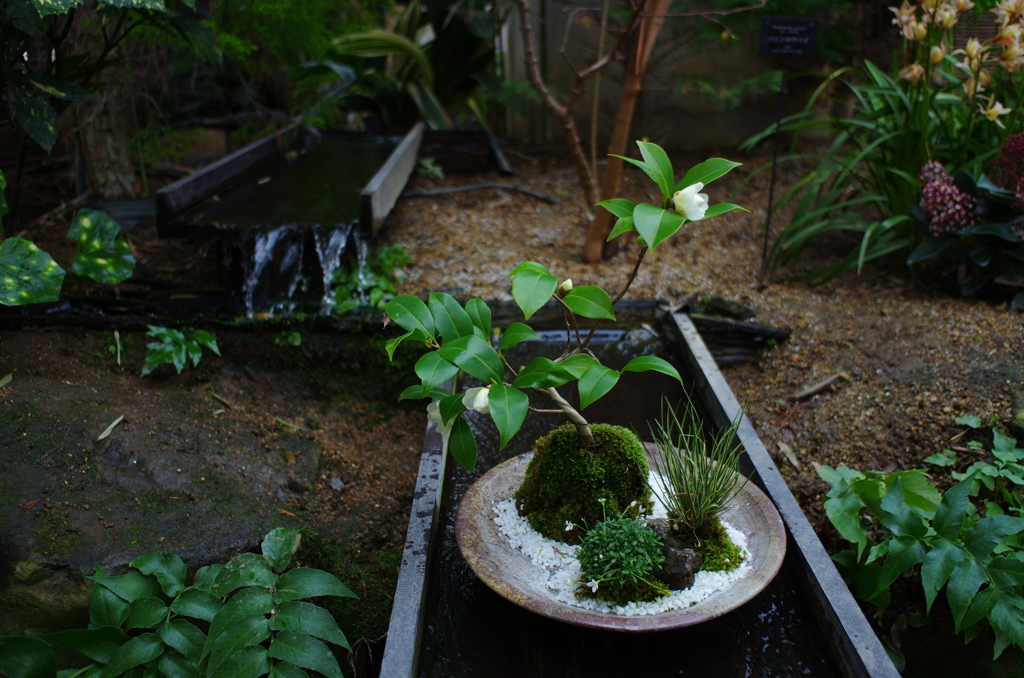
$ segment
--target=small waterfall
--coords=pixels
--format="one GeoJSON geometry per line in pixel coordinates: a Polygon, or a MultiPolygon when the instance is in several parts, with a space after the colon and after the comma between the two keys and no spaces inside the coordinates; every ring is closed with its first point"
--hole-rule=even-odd
{"type": "MultiPolygon", "coordinates": [[[[284,226],[268,231],[249,231],[253,234],[252,239],[251,256],[243,256],[243,265],[245,272],[245,278],[243,282],[243,290],[247,317],[254,317],[254,295],[264,270],[269,262],[273,259],[275,249],[278,242],[291,227],[284,226]]],[[[243,245],[243,250],[250,249],[243,245]]]]}
{"type": "Polygon", "coordinates": [[[329,228],[317,225],[313,229],[314,241],[322,272],[323,286],[323,295],[320,310],[321,315],[329,315],[334,306],[331,283],[335,274],[341,266],[341,258],[353,228],[353,224],[346,224],[329,228]]]}
{"type": "Polygon", "coordinates": [[[365,291],[368,286],[368,281],[366,277],[368,256],[369,252],[368,242],[362,233],[357,232],[354,239],[356,244],[357,260],[357,277],[359,284],[359,294],[360,302],[365,305],[369,303],[369,299],[365,291]]]}

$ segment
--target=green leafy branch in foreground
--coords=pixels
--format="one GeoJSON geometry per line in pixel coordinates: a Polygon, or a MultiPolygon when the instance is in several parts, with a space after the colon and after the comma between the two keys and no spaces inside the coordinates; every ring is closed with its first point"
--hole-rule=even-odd
{"type": "Polygon", "coordinates": [[[324,641],[350,649],[346,637],[328,611],[303,599],[322,596],[357,597],[331,573],[311,568],[288,568],[302,535],[310,531],[275,528],[262,541],[262,554],[242,553],[226,563],[203,567],[196,574],[192,586],[185,587],[186,567],[178,556],[160,551],[132,560],[132,571],[120,576],[107,576],[97,565],[88,629],[0,639],[0,672],[11,678],[158,678],[192,678],[203,675],[213,678],[307,678],[306,668],[329,678],[343,678],[338,662],[324,641]],[[57,671],[50,644],[75,650],[95,662],[84,668],[57,671]]]}
{"type": "Polygon", "coordinates": [[[546,394],[578,429],[583,446],[595,445],[587,420],[557,392],[556,388],[577,381],[581,411],[610,391],[624,372],[657,371],[682,381],[676,369],[665,360],[651,356],[635,357],[618,371],[600,364],[587,347],[602,321],[615,321],[614,305],[627,293],[647,252],[677,233],[686,223],[716,216],[742,207],[725,203],[708,206],[708,196],[697,191],[740,164],[715,157],[690,169],[677,184],[674,180],[674,171],[666,152],[654,143],[638,142],[643,160],[625,159],[645,172],[658,187],[662,197],[659,206],[616,198],[599,203],[619,219],[607,239],[635,230],[640,250],[632,273],[614,300],[598,286],[573,286],[571,279],[562,282],[543,265],[532,260],[521,263],[511,272],[513,297],[527,320],[551,301],[563,311],[567,347],[557,360],[539,357],[517,370],[502,356],[505,350],[538,336],[530,326],[516,321],[506,329],[496,349],[488,340],[491,333],[491,310],[484,301],[476,297],[463,305],[446,293],[430,293],[426,302],[412,295],[399,295],[385,304],[385,314],[406,332],[386,343],[389,357],[406,338],[421,342],[429,350],[416,363],[415,372],[422,382],[403,391],[401,398],[431,398],[428,413],[442,437],[444,450],[450,449],[457,463],[472,471],[476,458],[476,443],[473,432],[461,414],[470,408],[489,415],[499,431],[501,448],[518,432],[531,408],[528,390],[546,394]],[[485,386],[454,394],[440,386],[457,375],[460,370],[482,381],[485,386]],[[579,317],[596,321],[585,335],[579,327],[579,317]]]}
{"type": "Polygon", "coordinates": [[[944,587],[957,634],[962,631],[967,643],[989,626],[995,634],[994,654],[996,658],[1012,643],[1024,650],[1024,518],[993,513],[980,518],[969,497],[976,471],[942,494],[921,469],[895,473],[861,472],[848,468],[823,466],[818,474],[832,486],[824,505],[827,516],[841,535],[853,544],[832,557],[859,598],[879,606],[879,615],[891,603],[891,585],[906,572],[919,572],[928,614],[938,594],[944,587]]]}

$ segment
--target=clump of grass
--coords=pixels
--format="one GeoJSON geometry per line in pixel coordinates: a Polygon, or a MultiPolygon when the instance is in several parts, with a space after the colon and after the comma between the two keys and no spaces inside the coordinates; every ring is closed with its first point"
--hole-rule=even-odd
{"type": "Polygon", "coordinates": [[[666,508],[672,530],[684,538],[694,537],[700,542],[700,535],[718,531],[709,530],[748,481],[739,472],[739,460],[743,448],[736,434],[742,417],[742,410],[729,426],[719,430],[707,430],[694,405],[688,399],[681,405],[681,414],[664,402],[658,428],[652,432],[658,451],[653,466],[661,481],[652,483],[651,490],[666,508]]]}

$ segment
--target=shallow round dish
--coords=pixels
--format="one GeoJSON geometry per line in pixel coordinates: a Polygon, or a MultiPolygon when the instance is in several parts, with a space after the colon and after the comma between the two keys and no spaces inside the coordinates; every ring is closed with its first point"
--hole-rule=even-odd
{"type": "Polygon", "coordinates": [[[588,610],[563,603],[554,598],[547,588],[533,582],[534,567],[527,556],[512,548],[495,524],[492,506],[513,496],[523,480],[528,463],[533,456],[531,452],[508,460],[490,470],[475,482],[463,496],[458,509],[456,524],[456,538],[464,559],[479,578],[498,594],[518,605],[541,615],[576,625],[607,630],[636,632],[665,630],[693,625],[721,616],[750,600],[768,585],[778,572],[785,556],[786,536],[781,516],[766,495],[752,483],[747,483],[734,500],[735,507],[725,512],[724,519],[747,536],[752,568],[749,575],[701,602],[684,609],[646,616],[625,616],[588,610]]]}

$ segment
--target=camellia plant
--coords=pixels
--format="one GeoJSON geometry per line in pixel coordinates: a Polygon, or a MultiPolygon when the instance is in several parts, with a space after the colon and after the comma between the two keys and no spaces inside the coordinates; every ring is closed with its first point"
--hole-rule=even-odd
{"type": "Polygon", "coordinates": [[[657,371],[682,381],[674,366],[652,355],[633,358],[619,371],[603,366],[587,348],[602,321],[615,321],[614,305],[627,293],[647,253],[667,240],[689,222],[707,219],[742,207],[726,203],[708,205],[708,196],[698,191],[740,164],[715,157],[692,168],[676,183],[672,164],[663,149],[653,143],[637,142],[643,160],[624,159],[643,170],[657,185],[663,198],[657,205],[616,198],[598,203],[619,219],[608,239],[635,230],[640,249],[631,275],[613,300],[600,286],[574,286],[570,280],[561,281],[542,264],[532,261],[523,262],[511,272],[513,298],[527,320],[548,303],[555,303],[562,309],[568,340],[565,352],[555,360],[539,357],[517,370],[504,359],[503,351],[538,335],[524,322],[513,322],[504,332],[496,348],[488,340],[491,334],[491,310],[483,300],[474,297],[463,305],[446,293],[430,293],[426,302],[412,295],[399,295],[385,305],[385,314],[406,332],[387,343],[389,357],[403,340],[420,341],[428,350],[414,366],[421,383],[405,389],[400,398],[429,398],[428,418],[435,423],[444,445],[459,464],[472,471],[476,458],[476,442],[471,429],[462,415],[468,408],[489,415],[498,429],[501,448],[518,432],[531,408],[528,391],[544,393],[576,428],[585,447],[596,445],[588,421],[556,391],[558,387],[577,381],[581,411],[611,390],[623,372],[657,371]],[[464,393],[452,393],[441,386],[461,370],[485,383],[464,393]],[[588,332],[580,331],[578,317],[595,320],[588,332]]]}

